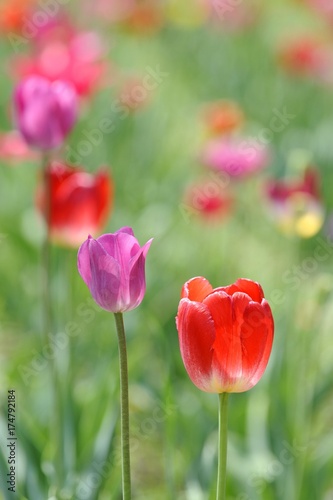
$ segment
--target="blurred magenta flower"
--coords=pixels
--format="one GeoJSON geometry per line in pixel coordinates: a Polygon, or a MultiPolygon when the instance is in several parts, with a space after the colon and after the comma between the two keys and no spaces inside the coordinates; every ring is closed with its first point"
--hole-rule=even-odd
{"type": "MultiPolygon", "coordinates": [[[[102,170],[95,175],[71,167],[54,161],[47,168],[45,173],[50,191],[49,202],[49,223],[50,239],[57,244],[77,248],[89,234],[97,234],[103,227],[110,213],[113,201],[113,182],[106,170],[102,170]]],[[[44,214],[47,206],[44,185],[37,190],[37,205],[44,214]]]]}
{"type": "Polygon", "coordinates": [[[90,95],[101,81],[106,69],[106,64],[101,60],[104,52],[103,45],[97,33],[91,32],[77,31],[64,15],[51,20],[46,25],[36,31],[32,54],[21,56],[13,60],[13,68],[14,74],[21,78],[33,75],[38,75],[52,82],[59,80],[71,83],[78,95],[83,96],[90,95]]]}
{"type": "Polygon", "coordinates": [[[206,166],[218,171],[222,171],[233,177],[245,177],[262,169],[268,164],[269,160],[268,148],[263,144],[251,139],[224,139],[215,140],[208,143],[204,149],[201,156],[202,161],[206,166]]]}
{"type": "Polygon", "coordinates": [[[289,180],[285,179],[279,180],[271,180],[266,184],[265,188],[271,214],[274,221],[284,234],[294,234],[306,238],[314,236],[321,228],[324,222],[324,210],[320,195],[319,184],[319,173],[314,167],[308,167],[301,178],[289,180]]]}
{"type": "Polygon", "coordinates": [[[75,124],[77,116],[77,96],[75,90],[71,84],[61,81],[56,81],[52,83],[42,77],[36,76],[31,76],[20,83],[16,88],[14,95],[14,110],[16,123],[19,130],[29,145],[44,150],[49,150],[61,146],[67,136],[75,124]]]}
{"type": "Polygon", "coordinates": [[[259,284],[247,279],[238,279],[235,283],[228,286],[213,289],[210,283],[203,277],[196,277],[186,282],[182,289],[176,322],[179,336],[180,350],[184,365],[191,380],[201,390],[212,393],[241,392],[251,389],[261,378],[266,368],[271,353],[274,331],[274,323],[270,307],[259,284]]]}
{"type": "Polygon", "coordinates": [[[78,270],[83,280],[88,287],[95,301],[101,308],[114,313],[129,311],[137,307],[142,301],[146,290],[145,275],[145,261],[152,239],[141,248],[135,237],[132,228],[124,227],[112,234],[104,234],[95,240],[90,236],[81,246],[78,253],[78,270]]]}

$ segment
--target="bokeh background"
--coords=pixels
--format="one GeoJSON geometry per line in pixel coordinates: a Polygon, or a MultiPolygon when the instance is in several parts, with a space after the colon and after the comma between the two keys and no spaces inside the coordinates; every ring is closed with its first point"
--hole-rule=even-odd
{"type": "Polygon", "coordinates": [[[51,263],[53,332],[47,345],[42,334],[41,246],[46,231],[36,206],[36,187],[40,181],[41,154],[26,147],[13,132],[12,95],[14,87],[24,75],[38,71],[52,76],[65,61],[67,44],[60,33],[68,23],[73,34],[85,34],[77,56],[83,64],[78,122],[63,148],[53,153],[53,157],[93,173],[106,166],[114,182],[114,200],[104,232],[112,232],[123,226],[132,226],[141,244],[154,237],[147,259],[147,292],[141,307],[125,315],[129,359],[133,496],[136,500],[205,500],[214,498],[217,460],[217,396],[200,392],[188,379],[180,356],[175,321],[181,288],[186,279],[203,274],[217,288],[244,277],[260,282],[275,317],[276,333],[270,362],[263,378],[253,390],[230,397],[227,499],[232,500],[333,500],[333,318],[332,245],[333,143],[333,11],[330,1],[310,0],[267,2],[246,0],[118,1],[0,1],[1,50],[0,112],[0,400],[0,498],[6,500],[120,499],[119,424],[119,385],[117,340],[112,316],[95,306],[76,269],[76,249],[52,245],[51,263]],[[16,390],[17,413],[17,493],[7,491],[7,390],[16,390]],[[51,357],[58,372],[60,395],[55,406],[52,385],[51,357]],[[109,131],[100,131],[104,119],[112,121],[109,131]],[[59,466],[54,458],[60,447],[64,459],[59,466]]]}

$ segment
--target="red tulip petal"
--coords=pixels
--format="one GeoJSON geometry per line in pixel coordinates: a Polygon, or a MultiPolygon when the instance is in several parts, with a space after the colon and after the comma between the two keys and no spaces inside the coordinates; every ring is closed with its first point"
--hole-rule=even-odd
{"type": "Polygon", "coordinates": [[[180,301],[176,320],[179,337],[181,355],[188,374],[193,383],[201,390],[211,392],[211,378],[212,360],[213,352],[212,348],[215,338],[215,330],[214,323],[209,310],[206,305],[196,302],[192,302],[186,298],[180,301]]]}
{"type": "Polygon", "coordinates": [[[260,379],[264,372],[268,362],[272,346],[274,331],[274,323],[270,307],[265,299],[261,304],[250,302],[244,313],[244,319],[240,332],[243,348],[243,378],[247,385],[247,389],[253,387],[260,379]]]}
{"type": "Polygon", "coordinates": [[[258,283],[248,279],[241,278],[237,280],[234,284],[224,287],[220,287],[215,289],[215,291],[223,291],[231,296],[238,292],[242,292],[247,294],[253,301],[261,303],[262,299],[264,298],[264,294],[262,288],[258,283]]]}
{"type": "Polygon", "coordinates": [[[239,334],[238,335],[240,318],[243,311],[249,303],[249,299],[246,295],[237,293],[236,300],[228,295],[223,291],[211,293],[205,300],[204,304],[208,306],[214,321],[216,332],[216,337],[213,347],[214,351],[213,364],[214,376],[216,383],[216,392],[228,392],[239,380],[242,375],[242,347],[239,334]]]}
{"type": "Polygon", "coordinates": [[[185,283],[182,289],[181,294],[181,298],[187,298],[193,301],[202,302],[213,290],[213,289],[208,280],[202,277],[195,277],[185,283]]]}
{"type": "Polygon", "coordinates": [[[260,303],[264,297],[264,294],[262,288],[259,283],[252,281],[252,280],[240,278],[235,283],[239,290],[240,291],[245,293],[251,297],[253,301],[260,303]]]}

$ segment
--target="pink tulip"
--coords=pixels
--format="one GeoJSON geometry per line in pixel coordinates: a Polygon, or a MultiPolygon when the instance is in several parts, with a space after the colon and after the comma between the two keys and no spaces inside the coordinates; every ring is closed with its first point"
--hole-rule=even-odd
{"type": "Polygon", "coordinates": [[[77,95],[71,84],[60,81],[50,82],[42,77],[32,76],[22,81],[16,89],[14,96],[15,117],[18,128],[29,146],[32,146],[44,150],[49,150],[61,146],[67,136],[73,127],[75,123],[77,115],[77,95]]]}
{"type": "Polygon", "coordinates": [[[225,172],[232,177],[244,177],[255,173],[265,167],[269,160],[269,156],[267,148],[263,145],[252,140],[232,140],[222,139],[212,141],[208,144],[202,154],[202,160],[204,164],[212,169],[225,172]]]}
{"type": "Polygon", "coordinates": [[[145,260],[152,240],[150,240],[141,248],[131,228],[125,227],[112,234],[104,234],[95,240],[90,236],[81,246],[78,253],[78,269],[81,276],[88,287],[95,301],[101,308],[114,313],[129,311],[135,308],[142,302],[146,290],[145,275],[145,260]]]}

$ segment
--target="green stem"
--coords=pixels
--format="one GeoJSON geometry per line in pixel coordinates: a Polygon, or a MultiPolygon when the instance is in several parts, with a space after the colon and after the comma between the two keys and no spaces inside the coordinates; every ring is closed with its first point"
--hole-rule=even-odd
{"type": "Polygon", "coordinates": [[[131,500],[131,487],[130,464],[129,426],[129,410],[128,387],[128,377],[127,356],[125,332],[122,313],[114,313],[118,338],[120,373],[121,414],[121,438],[122,460],[122,476],[123,496],[123,500],[131,500]]]}
{"type": "MultiPolygon", "coordinates": [[[[50,178],[46,171],[50,160],[49,155],[45,153],[42,159],[44,194],[45,198],[44,205],[44,216],[46,228],[45,237],[43,243],[42,250],[43,308],[44,315],[43,342],[45,346],[49,345],[53,337],[53,327],[51,300],[51,254],[50,231],[51,201],[51,191],[50,178]]],[[[61,389],[56,363],[56,360],[53,355],[50,360],[50,372],[53,389],[53,416],[50,430],[55,437],[56,449],[56,469],[58,486],[59,490],[63,486],[64,472],[64,448],[62,428],[62,413],[63,409],[61,389]]]]}
{"type": "Polygon", "coordinates": [[[218,470],[217,489],[216,500],[225,500],[226,496],[226,477],[227,455],[227,423],[228,401],[229,393],[220,393],[219,396],[219,440],[218,463],[218,470]]]}

